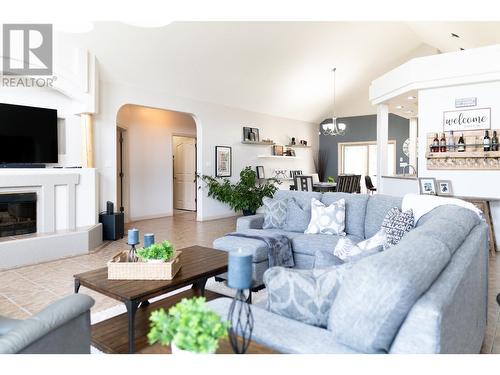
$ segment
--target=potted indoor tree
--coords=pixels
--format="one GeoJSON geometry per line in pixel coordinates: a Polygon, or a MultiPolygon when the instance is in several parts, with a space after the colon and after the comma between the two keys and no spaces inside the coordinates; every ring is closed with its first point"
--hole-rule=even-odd
{"type": "Polygon", "coordinates": [[[208,185],[208,196],[228,205],[235,211],[242,211],[244,215],[253,215],[262,204],[263,197],[272,197],[278,188],[276,184],[282,183],[279,180],[271,178],[262,183],[257,184],[257,173],[250,167],[245,167],[240,173],[240,180],[233,184],[226,178],[215,178],[211,176],[204,175],[200,178],[208,185]]]}
{"type": "Polygon", "coordinates": [[[153,311],[150,317],[151,328],[148,334],[148,340],[151,345],[157,342],[162,346],[171,345],[172,354],[186,354],[190,353],[205,354],[212,354],[217,350],[220,338],[226,338],[228,334],[229,322],[223,320],[214,312],[208,308],[204,297],[196,297],[189,299],[183,299],[177,304],[169,309],[168,313],[163,309],[153,311]]]}
{"type": "Polygon", "coordinates": [[[158,263],[167,262],[171,259],[175,252],[173,245],[168,241],[166,240],[161,243],[157,244],[153,244],[149,247],[143,248],[137,250],[137,256],[143,260],[149,263],[158,263]]]}

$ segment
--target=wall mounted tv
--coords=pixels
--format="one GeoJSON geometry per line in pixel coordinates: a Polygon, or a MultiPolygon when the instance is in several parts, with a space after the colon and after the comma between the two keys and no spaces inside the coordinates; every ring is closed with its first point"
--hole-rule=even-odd
{"type": "Polygon", "coordinates": [[[6,104],[0,103],[0,164],[13,163],[58,163],[57,127],[57,110],[51,109],[6,104]]]}

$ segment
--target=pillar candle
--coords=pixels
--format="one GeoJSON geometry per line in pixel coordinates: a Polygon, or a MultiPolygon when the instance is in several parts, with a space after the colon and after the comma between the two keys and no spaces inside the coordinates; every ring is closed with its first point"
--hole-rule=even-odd
{"type": "Polygon", "coordinates": [[[146,248],[154,244],[155,242],[155,238],[153,233],[148,233],[144,235],[144,248],[146,248]]]}
{"type": "Polygon", "coordinates": [[[252,282],[252,254],[239,248],[238,250],[229,252],[228,257],[228,286],[234,289],[250,289],[252,282]]]}
{"type": "Polygon", "coordinates": [[[139,230],[135,228],[128,230],[128,244],[131,245],[137,245],[139,242],[139,230]]]}

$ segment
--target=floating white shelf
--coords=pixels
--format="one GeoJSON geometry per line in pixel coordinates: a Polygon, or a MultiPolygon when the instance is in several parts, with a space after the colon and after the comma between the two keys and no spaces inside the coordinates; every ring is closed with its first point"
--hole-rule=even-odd
{"type": "Polygon", "coordinates": [[[298,144],[294,145],[288,144],[289,145],[285,145],[285,147],[292,148],[311,148],[311,146],[307,145],[308,146],[298,144]]]}
{"type": "Polygon", "coordinates": [[[263,145],[272,146],[276,144],[273,142],[266,142],[248,141],[241,141],[242,144],[253,145],[263,145]]]}
{"type": "Polygon", "coordinates": [[[286,159],[297,159],[300,157],[294,156],[287,156],[269,155],[257,155],[258,158],[269,158],[286,159]]]}

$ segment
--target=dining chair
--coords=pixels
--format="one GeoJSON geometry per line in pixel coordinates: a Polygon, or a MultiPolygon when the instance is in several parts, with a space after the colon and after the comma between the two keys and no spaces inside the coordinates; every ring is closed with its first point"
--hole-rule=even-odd
{"type": "Polygon", "coordinates": [[[365,184],[367,189],[370,194],[372,194],[377,191],[376,187],[373,184],[370,176],[366,175],[365,178],[365,184]]]}
{"type": "Polygon", "coordinates": [[[300,175],[294,177],[294,181],[295,185],[297,191],[313,191],[313,177],[311,176],[306,176],[300,175]]]}

